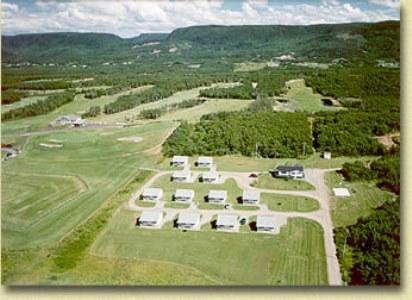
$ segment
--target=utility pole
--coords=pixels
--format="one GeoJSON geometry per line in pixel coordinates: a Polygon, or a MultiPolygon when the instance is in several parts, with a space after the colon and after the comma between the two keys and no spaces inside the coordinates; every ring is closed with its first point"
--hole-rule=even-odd
{"type": "Polygon", "coordinates": [[[258,154],[258,145],[256,141],[255,148],[255,158],[257,158],[258,154]]]}
{"type": "Polygon", "coordinates": [[[303,156],[305,156],[306,152],[306,143],[301,144],[303,145],[303,156]]]}

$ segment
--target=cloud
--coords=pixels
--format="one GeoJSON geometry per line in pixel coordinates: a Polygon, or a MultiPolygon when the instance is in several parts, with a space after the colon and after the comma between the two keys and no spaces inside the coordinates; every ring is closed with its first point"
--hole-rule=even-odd
{"type": "Polygon", "coordinates": [[[20,7],[10,1],[2,3],[3,12],[2,25],[4,34],[12,34],[34,32],[67,31],[77,31],[82,32],[89,31],[114,33],[124,37],[131,37],[146,32],[169,32],[176,28],[197,25],[205,25],[214,24],[218,25],[269,24],[299,25],[325,23],[370,22],[399,18],[399,8],[389,6],[391,1],[370,0],[370,2],[381,2],[382,9],[361,9],[354,4],[332,0],[322,0],[320,4],[310,3],[294,5],[290,4],[271,4],[266,0],[259,1],[245,0],[239,10],[223,9],[224,0],[203,1],[187,0],[168,1],[164,0],[151,1],[143,0],[134,1],[130,0],[116,1],[100,0],[37,1],[34,6],[20,7]]]}
{"type": "Polygon", "coordinates": [[[398,9],[400,8],[400,1],[398,0],[370,0],[367,2],[374,4],[391,8],[398,9]]]}

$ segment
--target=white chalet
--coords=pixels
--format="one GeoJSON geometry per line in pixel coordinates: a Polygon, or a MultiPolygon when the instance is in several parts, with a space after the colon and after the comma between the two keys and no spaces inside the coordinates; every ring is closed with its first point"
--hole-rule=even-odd
{"type": "Polygon", "coordinates": [[[150,211],[144,211],[139,218],[138,221],[139,226],[144,227],[150,227],[159,228],[162,226],[163,222],[163,214],[162,212],[150,211]]]}
{"type": "Polygon", "coordinates": [[[205,156],[201,156],[199,157],[198,158],[196,164],[199,167],[211,167],[213,164],[213,159],[214,158],[205,156]]]}
{"type": "Polygon", "coordinates": [[[218,214],[216,224],[216,229],[220,231],[236,231],[239,229],[238,218],[236,215],[230,214],[218,214]]]}
{"type": "Polygon", "coordinates": [[[303,166],[297,165],[293,166],[277,166],[273,172],[275,177],[285,178],[302,179],[306,176],[304,174],[304,170],[303,166]]]}
{"type": "Polygon", "coordinates": [[[194,196],[194,190],[188,189],[176,189],[176,190],[173,197],[175,201],[182,202],[190,202],[193,200],[194,196]]]}
{"type": "Polygon", "coordinates": [[[227,191],[225,190],[210,190],[207,197],[209,203],[225,203],[227,198],[227,191]]]}
{"type": "Polygon", "coordinates": [[[260,191],[254,190],[244,190],[242,196],[242,200],[243,204],[256,204],[259,202],[260,198],[260,191]]]}
{"type": "Polygon", "coordinates": [[[181,171],[177,171],[173,172],[172,177],[172,181],[177,182],[189,182],[191,177],[191,174],[189,170],[185,170],[181,171]]]}
{"type": "Polygon", "coordinates": [[[178,216],[177,223],[177,227],[181,229],[198,229],[200,225],[200,214],[198,213],[181,212],[178,216]]]}
{"type": "Polygon", "coordinates": [[[279,217],[258,215],[256,221],[256,226],[257,232],[268,232],[278,234],[280,231],[280,227],[286,224],[287,222],[287,218],[285,217],[279,217]]]}
{"type": "Polygon", "coordinates": [[[163,195],[163,190],[160,188],[144,188],[140,196],[141,199],[144,200],[149,200],[156,201],[161,199],[163,195]]]}
{"type": "Polygon", "coordinates": [[[203,183],[219,183],[219,178],[220,176],[218,172],[214,171],[208,171],[203,173],[201,178],[203,183]]]}
{"type": "Polygon", "coordinates": [[[170,163],[171,165],[176,167],[181,166],[187,166],[189,161],[189,160],[188,156],[184,156],[174,155],[170,163]]]}

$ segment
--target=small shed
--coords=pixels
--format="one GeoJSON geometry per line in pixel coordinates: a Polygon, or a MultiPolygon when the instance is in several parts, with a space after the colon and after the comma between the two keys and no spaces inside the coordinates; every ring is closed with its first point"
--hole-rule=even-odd
{"type": "Polygon", "coordinates": [[[176,189],[176,190],[173,197],[175,201],[184,202],[190,202],[193,200],[194,196],[194,190],[188,189],[176,189]]]}
{"type": "Polygon", "coordinates": [[[351,195],[348,189],[346,188],[333,188],[334,195],[340,197],[347,197],[351,196],[351,195]]]}
{"type": "Polygon", "coordinates": [[[216,224],[216,229],[222,231],[237,231],[239,228],[238,219],[237,215],[229,214],[218,214],[216,224]]]}
{"type": "Polygon", "coordinates": [[[323,158],[327,160],[330,160],[331,158],[331,152],[325,151],[323,154],[323,158]]]}
{"type": "Polygon", "coordinates": [[[185,170],[181,171],[177,171],[173,172],[172,177],[172,181],[177,182],[189,182],[191,177],[190,171],[188,170],[185,170]]]}
{"type": "Polygon", "coordinates": [[[177,227],[181,229],[198,229],[200,225],[200,215],[199,213],[185,212],[181,212],[178,216],[177,223],[177,227]]]}
{"type": "Polygon", "coordinates": [[[213,158],[208,156],[202,156],[198,157],[196,164],[199,167],[211,167],[213,164],[213,158]]]}
{"type": "Polygon", "coordinates": [[[149,200],[156,201],[161,199],[163,195],[163,190],[160,188],[145,188],[141,194],[140,197],[142,200],[149,200]]]}
{"type": "Polygon", "coordinates": [[[209,203],[225,203],[227,199],[227,191],[225,190],[210,190],[207,197],[209,203]]]}
{"type": "Polygon", "coordinates": [[[270,216],[258,215],[256,219],[256,228],[257,232],[267,232],[274,233],[276,234],[280,232],[280,228],[284,225],[287,224],[287,219],[286,217],[278,216],[270,216]]]}
{"type": "Polygon", "coordinates": [[[207,171],[209,172],[204,172],[201,177],[202,181],[202,182],[207,183],[219,183],[219,178],[220,176],[218,172],[214,171],[207,171]]]}
{"type": "Polygon", "coordinates": [[[187,166],[189,162],[189,160],[188,156],[184,156],[174,155],[170,163],[170,165],[177,167],[182,166],[187,166]]]}
{"type": "Polygon", "coordinates": [[[242,200],[243,204],[257,204],[260,200],[260,191],[254,190],[244,190],[242,196],[242,200]]]}
{"type": "Polygon", "coordinates": [[[138,219],[138,225],[142,227],[152,227],[159,228],[162,226],[163,222],[163,213],[158,211],[144,211],[138,219]]]}

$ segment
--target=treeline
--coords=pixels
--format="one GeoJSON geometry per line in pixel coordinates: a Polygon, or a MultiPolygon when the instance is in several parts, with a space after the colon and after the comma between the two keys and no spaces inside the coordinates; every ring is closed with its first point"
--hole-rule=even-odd
{"type": "Polygon", "coordinates": [[[20,101],[23,98],[27,96],[27,93],[19,91],[13,90],[2,90],[1,95],[1,104],[9,104],[20,101]]]}
{"type": "Polygon", "coordinates": [[[146,119],[156,119],[169,112],[176,110],[188,108],[203,104],[206,100],[204,99],[190,99],[181,102],[163,106],[158,108],[148,109],[142,110],[139,114],[139,118],[146,119]]]}
{"type": "Polygon", "coordinates": [[[332,151],[336,156],[343,155],[353,156],[362,155],[382,155],[385,151],[384,147],[376,140],[375,136],[377,136],[400,130],[400,113],[347,111],[337,113],[323,112],[315,115],[313,131],[314,139],[314,147],[319,151],[332,151]]]}
{"type": "Polygon", "coordinates": [[[256,97],[251,84],[250,82],[241,85],[229,88],[213,88],[205,89],[200,91],[200,96],[204,97],[213,98],[221,98],[226,99],[230,98],[235,99],[251,99],[256,97]]]}
{"type": "Polygon", "coordinates": [[[398,196],[397,201],[388,201],[379,208],[374,211],[370,216],[360,219],[356,224],[346,227],[339,227],[334,230],[335,242],[338,248],[337,253],[343,273],[343,279],[351,285],[400,285],[400,200],[398,196]]]}
{"type": "Polygon", "coordinates": [[[244,111],[233,113],[219,113],[207,116],[198,123],[194,124],[182,123],[178,128],[166,141],[163,146],[163,152],[166,156],[179,155],[213,155],[240,154],[248,156],[253,156],[256,154],[263,157],[299,157],[303,155],[312,154],[310,128],[306,115],[301,113],[289,113],[255,112],[244,111]]]}
{"type": "Polygon", "coordinates": [[[82,114],[82,118],[86,118],[95,117],[99,115],[100,115],[101,111],[101,110],[100,106],[92,106],[92,108],[91,106],[87,112],[82,114]]]}
{"type": "Polygon", "coordinates": [[[2,121],[5,121],[29,117],[46,114],[56,109],[61,106],[70,102],[74,100],[74,94],[70,92],[65,92],[61,93],[55,94],[49,96],[44,100],[40,100],[34,103],[29,104],[25,106],[10,110],[2,114],[2,121]]]}

